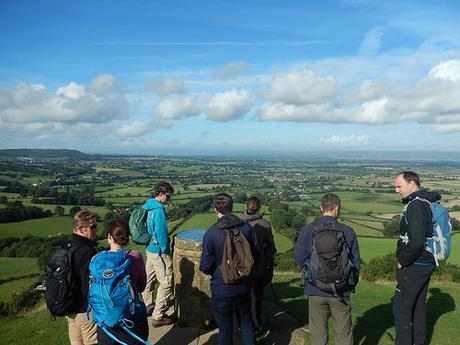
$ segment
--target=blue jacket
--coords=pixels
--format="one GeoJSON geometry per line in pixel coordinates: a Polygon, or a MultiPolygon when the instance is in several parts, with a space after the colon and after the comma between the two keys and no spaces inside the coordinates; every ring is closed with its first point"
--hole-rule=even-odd
{"type": "Polygon", "coordinates": [[[164,207],[165,206],[154,198],[149,198],[142,207],[148,211],[147,220],[147,228],[148,232],[152,235],[152,239],[146,250],[152,253],[170,255],[170,250],[168,229],[167,222],[164,207]]]}
{"type": "MultiPolygon", "coordinates": [[[[312,224],[307,224],[301,231],[295,245],[294,256],[295,260],[298,265],[303,267],[306,262],[310,259],[311,255],[313,240],[313,236],[314,229],[312,224]]],[[[352,261],[355,268],[360,272],[360,257],[358,244],[354,230],[352,228],[338,222],[338,229],[344,233],[344,236],[352,257],[352,261]]],[[[319,289],[317,287],[307,283],[304,289],[304,294],[306,295],[328,297],[333,297],[334,295],[319,289]]],[[[321,224],[336,222],[335,218],[331,216],[321,216],[317,222],[321,224]]],[[[349,296],[350,291],[344,293],[344,296],[349,296]]]]}
{"type": "Polygon", "coordinates": [[[256,237],[250,225],[245,221],[240,220],[237,216],[230,214],[222,217],[213,225],[207,230],[203,238],[202,249],[202,256],[200,266],[200,271],[207,275],[211,275],[211,290],[213,294],[225,297],[232,297],[249,294],[250,290],[249,280],[238,284],[225,284],[221,272],[219,265],[221,264],[222,260],[224,244],[226,234],[225,229],[233,228],[238,226],[248,241],[250,245],[254,256],[256,245],[256,237]]]}

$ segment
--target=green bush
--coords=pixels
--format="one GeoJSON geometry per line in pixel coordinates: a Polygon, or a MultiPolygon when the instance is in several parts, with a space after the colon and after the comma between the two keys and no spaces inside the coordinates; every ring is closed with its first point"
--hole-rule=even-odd
{"type": "MultiPolygon", "coordinates": [[[[368,263],[362,265],[361,274],[362,278],[369,281],[383,280],[396,281],[396,265],[397,261],[394,254],[391,253],[384,256],[372,258],[368,263]]],[[[446,262],[440,262],[440,264],[433,273],[432,280],[460,282],[460,267],[446,262]]]]}
{"type": "MultiPolygon", "coordinates": [[[[276,256],[275,261],[276,259],[276,265],[275,269],[278,271],[287,271],[291,272],[300,271],[299,267],[296,264],[293,257],[293,249],[290,249],[290,250],[284,253],[277,253],[276,256]]],[[[300,280],[300,275],[299,278],[300,280]]]]}
{"type": "Polygon", "coordinates": [[[391,253],[384,256],[372,258],[368,263],[363,265],[361,269],[361,277],[366,280],[370,281],[383,280],[395,280],[396,263],[396,259],[395,254],[391,253]]]}
{"type": "Polygon", "coordinates": [[[14,291],[9,297],[5,303],[4,312],[8,315],[16,315],[24,312],[30,309],[36,305],[40,301],[42,294],[34,290],[34,288],[38,282],[37,282],[22,290],[18,292],[14,291]]]}

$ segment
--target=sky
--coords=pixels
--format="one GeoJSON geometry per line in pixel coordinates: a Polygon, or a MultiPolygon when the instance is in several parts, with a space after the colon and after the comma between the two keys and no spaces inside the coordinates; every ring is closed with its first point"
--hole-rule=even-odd
{"type": "Polygon", "coordinates": [[[351,151],[355,150],[386,151],[460,151],[460,3],[456,1],[383,1],[361,0],[321,1],[85,1],[1,0],[0,8],[0,148],[69,148],[91,153],[144,153],[151,154],[224,152],[351,151]]]}

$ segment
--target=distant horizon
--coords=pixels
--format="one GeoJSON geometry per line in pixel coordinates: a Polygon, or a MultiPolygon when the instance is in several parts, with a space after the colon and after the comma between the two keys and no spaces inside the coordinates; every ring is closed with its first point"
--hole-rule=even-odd
{"type": "Polygon", "coordinates": [[[157,152],[115,152],[93,151],[86,151],[73,148],[29,148],[25,147],[15,148],[0,148],[0,154],[2,150],[66,150],[77,151],[84,154],[91,155],[114,156],[133,156],[156,157],[204,157],[213,158],[217,157],[226,158],[257,158],[261,159],[268,158],[275,158],[278,160],[283,157],[287,160],[302,160],[306,158],[312,158],[333,159],[337,160],[344,159],[392,160],[397,161],[403,160],[414,161],[420,160],[427,161],[450,161],[455,162],[460,161],[460,151],[434,150],[320,150],[298,151],[276,151],[272,150],[248,151],[238,151],[200,150],[157,152]],[[437,154],[434,158],[433,154],[437,154]]]}

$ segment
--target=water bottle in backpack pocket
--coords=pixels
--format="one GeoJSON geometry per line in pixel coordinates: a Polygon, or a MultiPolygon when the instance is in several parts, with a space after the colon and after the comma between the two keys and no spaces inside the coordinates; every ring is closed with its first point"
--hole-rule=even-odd
{"type": "Polygon", "coordinates": [[[115,338],[108,328],[116,326],[120,326],[124,331],[135,339],[142,343],[149,344],[131,331],[137,314],[146,314],[146,309],[145,305],[138,295],[134,291],[131,282],[130,274],[131,268],[131,259],[129,255],[129,250],[123,249],[115,252],[109,251],[101,252],[94,257],[89,265],[90,277],[88,312],[92,312],[94,322],[110,337],[119,343],[124,344],[123,342],[115,338]]]}

